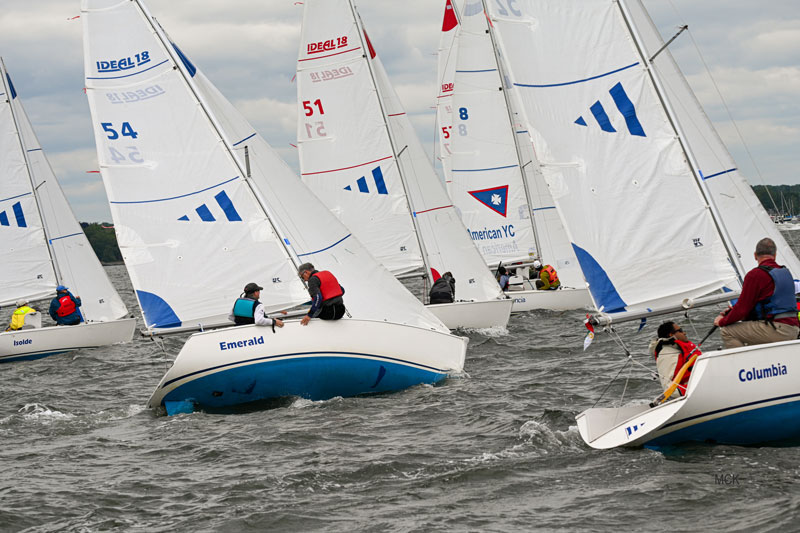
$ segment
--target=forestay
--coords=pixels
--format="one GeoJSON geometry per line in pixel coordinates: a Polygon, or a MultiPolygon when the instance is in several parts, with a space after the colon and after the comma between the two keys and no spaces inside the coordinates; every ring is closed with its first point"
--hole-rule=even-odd
{"type": "MultiPolygon", "coordinates": [[[[748,270],[756,266],[753,251],[758,240],[766,236],[772,238],[778,246],[778,262],[788,267],[796,279],[800,277],[800,262],[783,237],[744,178],[698,101],[669,50],[664,48],[655,58],[653,62],[683,132],[699,166],[696,170],[705,182],[737,250],[744,268],[748,270]]],[[[640,0],[627,0],[626,5],[635,27],[643,42],[647,57],[651,58],[663,46],[664,42],[640,0]]]]}
{"type": "Polygon", "coordinates": [[[221,323],[245,282],[256,281],[265,287],[260,299],[269,310],[288,307],[308,300],[308,294],[296,274],[297,263],[311,260],[318,268],[332,270],[346,289],[346,305],[353,317],[410,324],[446,332],[446,328],[365,252],[356,239],[320,204],[243,118],[177,47],[173,45],[140,3],[83,0],[87,82],[104,179],[112,204],[112,213],[124,238],[123,252],[149,328],[155,330],[171,326],[221,323]],[[374,297],[375,285],[392,305],[374,297]],[[245,179],[248,167],[253,179],[245,179]]]}
{"type": "Polygon", "coordinates": [[[0,111],[0,127],[3,131],[0,141],[0,172],[4,177],[0,186],[0,229],[3,245],[9,244],[0,278],[0,305],[8,305],[20,298],[31,300],[54,295],[56,284],[63,284],[82,299],[81,311],[87,321],[107,321],[123,317],[128,311],[111,283],[69,206],[61,188],[38,141],[20,100],[3,65],[0,74],[4,80],[8,105],[3,105],[0,111]]]}
{"type": "MultiPolygon", "coordinates": [[[[396,204],[404,207],[406,220],[413,221],[428,268],[440,272],[451,271],[456,279],[456,298],[461,299],[487,300],[502,296],[499,287],[472,243],[423,149],[376,53],[365,32],[361,41],[357,31],[347,34],[347,43],[360,49],[326,57],[316,56],[314,50],[319,42],[337,42],[348,17],[355,28],[359,27],[354,10],[347,0],[332,2],[306,1],[304,8],[304,27],[298,66],[298,89],[303,108],[299,122],[300,156],[304,179],[379,258],[385,239],[393,240],[393,228],[387,225],[388,233],[373,240],[371,231],[385,213],[392,213],[389,189],[403,192],[407,201],[396,204]],[[356,179],[352,173],[346,182],[319,172],[309,173],[315,164],[338,168],[337,159],[327,159],[333,153],[345,154],[363,149],[362,143],[389,146],[389,166],[401,173],[381,173],[382,180],[373,172],[373,179],[356,179]],[[309,63],[333,61],[338,57],[352,55],[356,59],[345,67],[364,75],[342,77],[322,82],[322,90],[314,87],[316,70],[309,70],[309,63]],[[382,124],[373,131],[377,138],[355,142],[358,138],[354,133],[365,119],[356,112],[356,108],[378,111],[369,119],[382,124]],[[307,105],[315,111],[326,109],[325,113],[319,113],[319,120],[326,133],[326,139],[317,140],[309,136],[307,105]],[[380,207],[372,212],[371,205],[380,207]],[[343,103],[348,98],[354,101],[343,103]]],[[[404,251],[396,250],[396,255],[403,257],[404,251]]]]}
{"type": "Polygon", "coordinates": [[[684,155],[683,150],[624,22],[618,3],[601,0],[569,0],[555,3],[528,1],[489,3],[490,14],[503,51],[512,67],[511,78],[519,93],[531,140],[597,307],[607,312],[652,308],[676,298],[695,297],[736,282],[736,273],[729,260],[725,246],[684,155]]]}

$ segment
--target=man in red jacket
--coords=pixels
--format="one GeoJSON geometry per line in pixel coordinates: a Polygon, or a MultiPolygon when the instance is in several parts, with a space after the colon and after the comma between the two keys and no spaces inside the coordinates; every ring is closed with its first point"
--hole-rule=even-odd
{"type": "Polygon", "coordinates": [[[736,304],[722,312],[714,319],[714,324],[721,327],[721,334],[724,349],[797,339],[800,331],[794,292],[794,280],[789,270],[776,262],[776,245],[772,239],[764,238],[758,242],[754,256],[759,265],[747,273],[744,279],[741,294],[736,304]]]}

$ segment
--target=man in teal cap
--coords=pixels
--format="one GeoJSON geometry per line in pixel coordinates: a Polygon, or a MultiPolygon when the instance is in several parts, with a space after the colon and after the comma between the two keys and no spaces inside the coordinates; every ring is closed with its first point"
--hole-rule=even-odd
{"type": "Polygon", "coordinates": [[[60,285],[56,288],[57,292],[56,297],[52,299],[49,309],[49,313],[52,319],[56,321],[57,325],[76,325],[83,321],[80,311],[78,309],[81,305],[81,299],[72,295],[66,286],[60,285]]]}

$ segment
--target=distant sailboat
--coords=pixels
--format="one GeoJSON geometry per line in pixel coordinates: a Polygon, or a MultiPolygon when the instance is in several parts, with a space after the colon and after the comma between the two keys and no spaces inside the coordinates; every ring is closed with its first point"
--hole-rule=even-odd
{"type": "MultiPolygon", "coordinates": [[[[35,359],[83,348],[130,341],[135,328],[135,318],[125,318],[128,311],[111,283],[69,206],[38,141],[4,65],[0,59],[0,204],[0,244],[3,254],[3,266],[0,270],[0,305],[7,306],[21,299],[31,301],[55,296],[57,285],[65,285],[83,300],[80,309],[85,321],[78,326],[40,327],[0,333],[0,362],[35,359]]],[[[26,322],[41,321],[41,315],[28,315],[26,322]]]]}
{"type": "MultiPolygon", "coordinates": [[[[503,52],[513,66],[511,83],[518,89],[529,135],[576,252],[599,314],[591,320],[600,326],[651,317],[729,298],[724,294],[705,296],[715,291],[737,289],[746,271],[756,266],[752,252],[760,238],[771,237],[778,246],[778,260],[796,276],[800,273],[800,263],[741,176],[681,73],[639,0],[520,1],[513,3],[486,3],[503,52]]],[[[766,442],[800,437],[800,362],[797,357],[800,340],[706,352],[695,361],[685,396],[651,407],[645,401],[619,407],[587,409],[576,417],[582,439],[595,448],[668,445],[690,440],[738,444],[766,442]]]]}
{"type": "Polygon", "coordinates": [[[301,305],[309,299],[305,286],[297,277],[297,265],[307,261],[334,273],[346,290],[344,299],[350,316],[335,322],[314,320],[307,326],[291,320],[275,332],[259,326],[238,326],[192,334],[147,403],[154,408],[164,407],[169,414],[204,408],[218,408],[282,396],[298,396],[314,400],[396,390],[422,383],[435,383],[463,369],[467,340],[450,334],[447,328],[366,252],[364,248],[310,192],[238,112],[170,39],[140,1],[82,0],[87,93],[94,122],[99,161],[121,247],[149,331],[155,334],[232,324],[225,318],[242,287],[249,281],[263,283],[262,301],[269,312],[301,305]]]}
{"type": "Polygon", "coordinates": [[[495,269],[502,264],[514,273],[514,264],[524,265],[518,270],[524,274],[506,294],[515,300],[513,312],[541,309],[565,310],[587,307],[591,302],[582,274],[540,170],[517,109],[516,92],[508,82],[507,71],[513,67],[495,46],[495,28],[488,23],[481,1],[462,3],[462,9],[446,0],[440,56],[439,133],[443,168],[450,195],[469,233],[488,265],[495,269]],[[562,287],[559,291],[537,290],[527,278],[528,267],[535,257],[556,268],[562,287]]]}
{"type": "Polygon", "coordinates": [[[431,283],[446,271],[450,271],[456,279],[456,302],[427,306],[449,327],[485,328],[506,326],[512,304],[503,294],[469,237],[423,149],[351,2],[347,0],[309,0],[304,3],[303,25],[297,71],[298,103],[298,142],[302,179],[389,270],[400,276],[419,271],[431,283]]]}

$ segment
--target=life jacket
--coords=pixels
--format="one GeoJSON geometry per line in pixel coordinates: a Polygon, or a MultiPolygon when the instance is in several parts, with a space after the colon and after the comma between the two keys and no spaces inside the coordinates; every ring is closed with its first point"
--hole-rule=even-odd
{"type": "MultiPolygon", "coordinates": [[[[693,342],[684,342],[677,339],[673,339],[675,343],[681,350],[681,354],[679,357],[673,377],[673,380],[677,374],[686,362],[695,354],[700,354],[702,353],[693,342]]],[[[683,375],[680,382],[680,387],[681,393],[685,393],[691,372],[694,364],[692,364],[683,375]]]]}
{"type": "Polygon", "coordinates": [[[326,301],[343,295],[343,292],[338,281],[333,274],[328,271],[317,271],[312,274],[312,277],[316,277],[320,282],[320,291],[322,295],[323,304],[326,301]]]}
{"type": "Polygon", "coordinates": [[[540,279],[542,274],[547,273],[549,279],[549,283],[551,287],[555,285],[559,284],[559,280],[558,275],[554,268],[550,265],[544,265],[540,273],[540,279]]]}
{"type": "Polygon", "coordinates": [[[237,325],[254,324],[255,322],[254,315],[256,307],[259,305],[260,301],[247,298],[238,298],[235,303],[233,309],[234,321],[237,325]]]}
{"type": "Polygon", "coordinates": [[[28,306],[22,306],[15,310],[12,315],[12,319],[9,328],[11,330],[20,330],[25,324],[25,317],[28,313],[35,312],[35,309],[28,306]]]}
{"type": "Polygon", "coordinates": [[[56,315],[63,318],[76,312],[77,308],[73,299],[69,293],[57,299],[60,306],[56,311],[56,315]]]}
{"type": "Polygon", "coordinates": [[[797,313],[797,304],[794,291],[794,281],[792,275],[788,269],[782,266],[777,268],[765,266],[758,266],[772,277],[774,284],[773,294],[768,298],[761,301],[756,304],[755,309],[757,319],[762,320],[771,321],[777,318],[781,318],[793,316],[797,313]]]}

